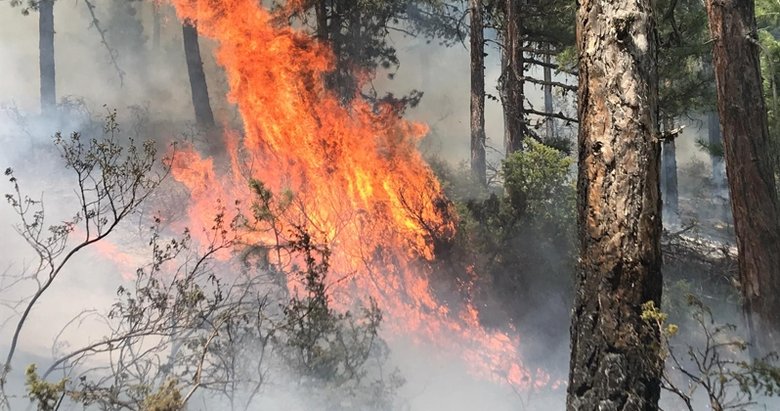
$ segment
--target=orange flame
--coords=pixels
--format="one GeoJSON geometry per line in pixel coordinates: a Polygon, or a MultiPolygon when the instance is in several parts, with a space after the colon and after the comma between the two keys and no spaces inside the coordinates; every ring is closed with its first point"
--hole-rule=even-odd
{"type": "MultiPolygon", "coordinates": [[[[412,267],[414,261],[434,258],[434,240],[450,238],[454,234],[453,212],[437,180],[416,149],[428,127],[400,119],[390,107],[376,108],[358,98],[346,109],[326,87],[321,77],[333,67],[329,49],[304,33],[274,24],[274,16],[253,0],[172,0],[180,17],[197,21],[200,34],[218,41],[217,60],[225,69],[230,87],[229,99],[238,106],[244,125],[242,137],[230,132],[226,138],[231,162],[222,171],[212,158],[203,158],[193,151],[180,153],[173,167],[174,177],[190,189],[192,200],[188,212],[193,225],[209,226],[215,201],[252,201],[246,178],[257,178],[276,193],[290,189],[295,195],[295,206],[307,230],[323,234],[333,252],[332,263],[335,272],[352,274],[329,285],[335,300],[348,307],[358,294],[373,296],[385,314],[385,325],[394,333],[404,333],[463,357],[477,375],[527,388],[544,373],[526,371],[517,355],[518,337],[483,329],[479,323],[477,309],[468,303],[455,314],[433,295],[425,269],[412,267]]],[[[268,241],[266,234],[257,233],[244,241],[268,241]]]]}

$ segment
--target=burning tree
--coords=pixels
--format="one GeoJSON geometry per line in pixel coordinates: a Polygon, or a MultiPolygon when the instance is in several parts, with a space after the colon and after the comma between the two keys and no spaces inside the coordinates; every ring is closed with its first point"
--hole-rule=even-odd
{"type": "MultiPolygon", "coordinates": [[[[190,189],[192,200],[188,212],[193,222],[202,222],[217,197],[242,202],[253,196],[246,184],[247,177],[264,182],[271,192],[295,192],[296,218],[281,225],[282,231],[301,224],[308,232],[321,233],[332,251],[330,266],[345,277],[340,281],[328,280],[329,292],[339,307],[348,307],[355,299],[355,289],[372,296],[385,315],[387,328],[420,335],[450,352],[462,354],[480,376],[518,386],[529,386],[535,376],[524,368],[517,352],[518,340],[514,334],[482,327],[476,306],[468,299],[451,305],[440,300],[432,289],[430,263],[454,235],[455,213],[435,176],[415,147],[428,128],[399,118],[397,106],[362,97],[346,101],[328,83],[329,74],[338,66],[338,59],[328,46],[293,28],[279,14],[260,8],[256,2],[245,0],[217,2],[174,1],[179,17],[197,20],[200,34],[217,40],[217,62],[224,67],[231,88],[230,96],[237,104],[244,124],[243,133],[228,133],[227,146],[230,163],[225,171],[213,160],[188,150],[174,165],[174,177],[190,189]]],[[[273,232],[260,232],[247,236],[244,241],[259,243],[273,239],[273,232]]]]}

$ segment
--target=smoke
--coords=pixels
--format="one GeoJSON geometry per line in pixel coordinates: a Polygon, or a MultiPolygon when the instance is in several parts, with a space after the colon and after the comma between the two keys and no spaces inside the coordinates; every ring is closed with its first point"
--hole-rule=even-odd
{"type": "MultiPolygon", "coordinates": [[[[95,1],[95,12],[109,45],[104,44],[85,3],[58,1],[55,6],[55,41],[58,101],[65,101],[69,114],[53,119],[38,115],[37,13],[22,16],[19,10],[7,6],[0,9],[0,34],[5,41],[0,42],[0,144],[0,164],[13,167],[25,193],[44,200],[51,223],[69,218],[77,207],[73,192],[73,181],[63,169],[63,163],[50,141],[55,132],[81,131],[86,136],[99,136],[101,119],[114,107],[118,110],[122,129],[133,128],[143,116],[143,131],[159,141],[199,138],[192,130],[192,108],[178,21],[164,4],[159,45],[152,42],[153,9],[151,3],[95,1]],[[109,53],[114,53],[121,72],[113,65],[109,53]]],[[[88,250],[78,255],[33,312],[20,342],[20,354],[13,364],[17,372],[33,361],[45,365],[53,354],[52,341],[59,341],[56,350],[61,353],[97,340],[107,331],[106,325],[86,311],[111,307],[125,271],[96,250],[88,250]]],[[[408,40],[413,50],[406,49],[407,40],[398,40],[403,67],[395,80],[378,85],[397,94],[415,88],[428,92],[419,108],[412,112],[412,118],[433,124],[438,143],[449,148],[437,154],[456,162],[468,151],[467,106],[468,97],[467,52],[462,48],[443,49],[408,40]],[[444,68],[450,77],[429,74],[444,68]]],[[[440,357],[431,349],[408,342],[392,346],[391,366],[397,366],[407,381],[398,397],[412,409],[446,408],[463,411],[491,403],[493,409],[513,409],[519,398],[510,388],[485,382],[471,376],[463,359],[454,356],[440,357]]],[[[14,274],[30,268],[36,257],[12,229],[17,219],[9,207],[1,207],[0,247],[5,251],[0,259],[0,269],[14,274]]],[[[235,110],[225,99],[227,84],[212,56],[213,43],[200,39],[211,98],[218,121],[235,124],[235,110]]],[[[264,388],[258,404],[288,404],[290,409],[318,409],[282,372],[271,373],[275,381],[264,388]]],[[[495,146],[501,147],[501,112],[495,104],[488,113],[488,128],[497,139],[495,146]]],[[[2,314],[13,319],[2,326],[3,344],[7,343],[16,318],[10,309],[2,314]]],[[[115,237],[136,238],[138,230],[129,221],[115,237]]],[[[30,294],[29,286],[4,297],[12,299],[30,294]]],[[[115,239],[123,250],[135,248],[128,239],[115,239]]]]}
{"type": "MultiPolygon", "coordinates": [[[[0,11],[0,78],[0,167],[13,166],[25,190],[34,197],[42,194],[53,222],[70,217],[77,203],[73,199],[72,182],[62,170],[62,161],[51,145],[51,135],[57,130],[99,132],[101,118],[109,107],[118,109],[123,128],[138,124],[138,112],[143,118],[143,130],[160,142],[200,138],[191,126],[193,114],[179,23],[168,6],[163,3],[159,45],[152,40],[153,4],[145,2],[94,1],[98,17],[112,51],[105,46],[84,3],[59,0],[55,5],[57,97],[71,99],[72,115],[52,120],[38,116],[37,14],[25,15],[3,3],[0,11]],[[108,56],[113,52],[123,73],[121,77],[108,56]]],[[[401,64],[391,81],[381,72],[374,81],[378,89],[399,95],[416,88],[426,93],[418,107],[410,110],[408,118],[429,124],[432,132],[423,145],[426,154],[456,164],[469,159],[469,53],[460,43],[448,48],[395,34],[393,38],[401,64]]],[[[396,366],[407,381],[398,394],[399,401],[411,410],[536,409],[563,409],[564,387],[548,391],[515,392],[510,386],[491,383],[470,376],[465,360],[413,342],[397,339],[391,347],[390,366],[396,366]]],[[[86,309],[109,307],[114,302],[117,286],[123,282],[123,271],[96,251],[87,251],[72,262],[70,269],[34,311],[20,343],[24,353],[16,362],[17,370],[31,362],[46,363],[55,339],[69,342],[58,350],[79,346],[99,338],[107,328],[94,318],[73,325],[59,338],[60,329],[86,309]]],[[[554,328],[562,332],[522,334],[523,350],[531,356],[526,364],[545,368],[555,379],[565,378],[568,340],[560,338],[569,324],[558,322],[561,310],[569,311],[563,291],[528,316],[533,329],[554,328]]],[[[318,405],[283,372],[270,370],[270,381],[252,408],[318,409],[318,405]]],[[[17,219],[9,207],[0,207],[0,273],[26,270],[35,258],[11,226],[17,219]]],[[[226,101],[227,83],[212,57],[214,43],[200,39],[211,99],[218,121],[236,126],[235,108],[226,101]]],[[[489,99],[486,106],[486,127],[490,157],[494,163],[503,155],[503,117],[499,103],[489,99]]],[[[695,145],[696,136],[704,133],[695,121],[678,140],[678,163],[681,167],[706,157],[695,145]]],[[[494,95],[499,71],[498,50],[491,49],[487,58],[487,92],[494,95]]],[[[538,87],[528,85],[526,94],[532,106],[542,107],[543,94],[538,87]]],[[[2,324],[3,344],[7,341],[15,321],[2,324]]],[[[138,229],[131,224],[118,235],[137,235],[138,229]]],[[[30,290],[24,289],[9,298],[25,295],[30,290]]],[[[3,318],[12,315],[12,310],[3,310],[3,318]]],[[[559,74],[555,81],[568,80],[559,74]]],[[[551,252],[550,260],[560,257],[551,252]]]]}

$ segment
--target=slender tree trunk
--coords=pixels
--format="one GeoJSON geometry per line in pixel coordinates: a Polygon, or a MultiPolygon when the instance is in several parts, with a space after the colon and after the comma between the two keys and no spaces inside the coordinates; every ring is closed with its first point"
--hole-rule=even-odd
{"type": "MultiPolygon", "coordinates": [[[[712,147],[722,147],[723,143],[717,111],[712,111],[707,113],[708,139],[708,144],[712,147]]],[[[718,192],[726,186],[724,171],[723,157],[715,154],[717,153],[710,153],[710,158],[712,170],[712,176],[713,184],[718,192]]]]}
{"type": "MultiPolygon", "coordinates": [[[[732,221],[730,211],[729,196],[725,173],[725,169],[723,156],[712,152],[709,153],[712,171],[712,178],[713,196],[716,200],[717,211],[717,216],[725,223],[732,221]]],[[[711,111],[707,113],[708,141],[710,147],[722,147],[723,143],[717,111],[711,111]]]]}
{"type": "MultiPolygon", "coordinates": [[[[662,183],[663,214],[665,221],[677,224],[679,221],[679,201],[676,154],[676,143],[674,138],[664,141],[662,148],[662,175],[661,179],[662,183]]],[[[664,131],[671,131],[674,127],[674,123],[673,119],[664,119],[664,131]]]]}
{"type": "Polygon", "coordinates": [[[317,38],[325,42],[328,38],[328,13],[327,0],[317,0],[315,6],[316,21],[317,23],[316,30],[317,38]]]}
{"type": "Polygon", "coordinates": [[[199,126],[208,129],[214,128],[215,124],[213,113],[210,103],[207,85],[198,40],[198,33],[194,22],[185,21],[182,26],[184,47],[192,95],[192,100],[195,112],[196,121],[199,126]]]}
{"type": "Polygon", "coordinates": [[[55,112],[56,108],[55,58],[54,57],[54,15],[53,10],[54,4],[54,0],[41,0],[39,4],[39,46],[40,86],[41,110],[42,114],[49,116],[55,112]]]}
{"type": "MultiPolygon", "coordinates": [[[[543,73],[545,84],[543,88],[544,94],[544,103],[545,113],[549,114],[553,114],[553,104],[552,81],[552,70],[550,66],[543,66],[543,73]]],[[[546,122],[546,136],[549,140],[555,137],[555,119],[552,117],[547,117],[546,122]]],[[[551,65],[551,56],[547,53],[543,58],[544,62],[551,65]]],[[[549,50],[549,46],[545,48],[549,50]]]]}
{"type": "Polygon", "coordinates": [[[659,183],[659,149],[657,126],[657,87],[655,25],[651,0],[629,0],[618,2],[603,0],[580,0],[577,18],[577,42],[579,50],[579,139],[578,212],[580,255],[571,331],[571,357],[567,404],[567,410],[656,410],[660,392],[660,374],[663,366],[659,356],[659,330],[641,318],[642,304],[651,301],[660,304],[662,287],[660,240],[661,222],[659,183]]]}
{"type": "Polygon", "coordinates": [[[764,353],[778,348],[780,336],[780,219],[774,173],[774,161],[771,151],[766,111],[762,90],[754,5],[752,0],[708,0],[706,4],[713,47],[713,62],[715,71],[720,122],[723,135],[726,168],[739,255],[738,260],[744,307],[756,353],[764,353]]]}
{"type": "Polygon", "coordinates": [[[486,185],[486,156],[485,147],[486,141],[484,108],[485,110],[485,80],[484,57],[484,34],[482,8],[481,0],[469,0],[471,20],[470,24],[471,62],[471,99],[470,103],[471,155],[471,170],[474,177],[480,184],[486,185]]]}
{"type": "Polygon", "coordinates": [[[501,95],[505,97],[503,103],[505,115],[505,149],[507,155],[522,149],[522,143],[527,131],[524,109],[524,58],[522,49],[523,45],[522,22],[522,0],[505,0],[504,49],[505,64],[503,64],[503,80],[502,85],[505,89],[501,95]]]}

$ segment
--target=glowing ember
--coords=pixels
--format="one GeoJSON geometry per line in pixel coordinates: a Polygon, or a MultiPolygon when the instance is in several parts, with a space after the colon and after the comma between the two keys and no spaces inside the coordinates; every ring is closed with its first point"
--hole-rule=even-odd
{"type": "MultiPolygon", "coordinates": [[[[238,105],[244,124],[243,137],[227,135],[230,168],[222,172],[211,158],[205,159],[191,151],[180,154],[174,166],[174,177],[189,188],[192,198],[189,211],[192,226],[210,226],[216,200],[250,202],[253,198],[247,182],[249,177],[259,179],[274,192],[293,191],[296,222],[314,233],[320,233],[333,250],[331,288],[334,301],[347,308],[359,296],[373,296],[384,313],[386,327],[394,333],[403,333],[450,353],[461,355],[479,376],[525,388],[534,382],[546,384],[545,373],[525,370],[516,354],[518,338],[481,328],[476,309],[469,303],[455,313],[433,296],[425,269],[412,267],[414,261],[433,258],[435,240],[451,238],[454,231],[452,211],[432,173],[415,148],[428,129],[423,125],[403,121],[389,108],[375,108],[358,99],[346,109],[325,87],[321,76],[331,68],[331,56],[327,47],[288,27],[274,26],[273,15],[251,0],[194,1],[172,0],[180,17],[196,20],[200,34],[218,40],[217,60],[226,70],[230,86],[230,100],[238,105]]],[[[271,233],[255,233],[244,241],[269,242],[271,233]]]]}

